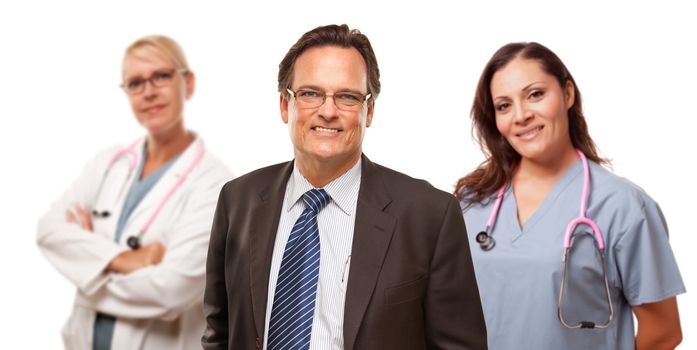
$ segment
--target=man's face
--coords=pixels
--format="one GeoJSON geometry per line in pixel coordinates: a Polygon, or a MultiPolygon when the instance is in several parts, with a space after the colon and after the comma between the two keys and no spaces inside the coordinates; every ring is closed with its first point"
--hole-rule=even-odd
{"type": "Polygon", "coordinates": [[[289,125],[289,131],[294,147],[295,158],[299,165],[320,164],[328,164],[339,170],[347,170],[357,162],[362,152],[361,146],[365,130],[371,124],[373,112],[372,101],[358,103],[351,107],[338,100],[353,96],[367,96],[367,70],[365,62],[359,52],[353,48],[344,48],[333,46],[321,46],[307,49],[296,59],[290,88],[297,96],[287,98],[281,97],[280,107],[283,121],[289,125]],[[303,101],[299,93],[304,96],[323,94],[328,95],[318,107],[303,101]]]}

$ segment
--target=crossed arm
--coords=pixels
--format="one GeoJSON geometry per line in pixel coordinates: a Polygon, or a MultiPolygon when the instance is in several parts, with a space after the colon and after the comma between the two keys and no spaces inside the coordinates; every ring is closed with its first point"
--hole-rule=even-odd
{"type": "Polygon", "coordinates": [[[156,318],[166,320],[174,319],[202,297],[205,278],[205,260],[210,230],[210,222],[215,206],[216,193],[219,189],[217,183],[194,190],[174,215],[176,222],[163,233],[167,243],[166,247],[160,242],[145,244],[137,250],[132,250],[105,237],[93,233],[89,211],[67,203],[90,203],[75,195],[68,195],[60,199],[40,221],[37,242],[41,250],[50,262],[79,289],[81,303],[98,311],[119,317],[138,318],[156,318]]]}
{"type": "MultiPolygon", "coordinates": [[[[139,269],[158,264],[163,260],[166,249],[160,241],[156,241],[145,245],[135,250],[127,250],[122,252],[111,260],[107,266],[105,271],[117,273],[127,274],[139,269]]],[[[66,210],[66,220],[70,223],[78,224],[82,229],[89,233],[92,233],[92,227],[91,214],[80,206],[76,205],[73,210],[66,210]]]]}

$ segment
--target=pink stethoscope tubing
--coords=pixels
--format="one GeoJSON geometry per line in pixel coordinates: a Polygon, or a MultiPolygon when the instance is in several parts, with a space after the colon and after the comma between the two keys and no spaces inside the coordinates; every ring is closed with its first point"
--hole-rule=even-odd
{"type": "Polygon", "coordinates": [[[605,244],[600,230],[595,222],[586,216],[587,200],[589,195],[590,179],[590,172],[586,156],[581,150],[575,149],[582,162],[584,175],[583,187],[581,201],[579,217],[573,220],[568,224],[564,241],[564,248],[568,250],[571,246],[571,239],[573,235],[573,229],[580,224],[585,224],[591,227],[594,233],[597,246],[601,251],[604,250],[605,244]]]}
{"type": "MultiPolygon", "coordinates": [[[[604,239],[598,226],[595,222],[586,216],[587,202],[590,190],[590,172],[588,162],[584,153],[577,149],[575,150],[582,162],[584,175],[579,217],[572,220],[567,226],[564,237],[564,253],[562,257],[563,267],[562,278],[557,308],[558,317],[563,326],[570,329],[589,328],[607,328],[611,322],[614,316],[614,312],[610,295],[607,274],[605,255],[604,251],[605,247],[604,239]],[[607,322],[600,324],[588,321],[582,321],[573,325],[568,324],[563,316],[562,308],[564,292],[567,278],[568,264],[574,229],[579,225],[588,225],[593,231],[595,242],[600,254],[609,314],[607,322]]],[[[491,235],[491,231],[495,223],[504,195],[507,184],[504,184],[498,192],[496,201],[486,224],[485,230],[476,235],[476,239],[483,251],[489,251],[494,247],[495,242],[491,235]]]]}
{"type": "MultiPolygon", "coordinates": [[[[143,226],[138,232],[136,239],[143,236],[165,205],[176,191],[190,174],[195,166],[201,159],[204,153],[204,143],[202,139],[199,139],[195,156],[192,161],[186,169],[177,179],[175,183],[166,194],[143,226]]],[[[128,157],[130,161],[129,166],[129,174],[126,181],[127,182],[137,165],[137,157],[136,147],[141,140],[139,139],[134,142],[126,148],[117,151],[112,157],[107,166],[107,168],[100,184],[98,193],[100,192],[105,179],[114,164],[123,157],[128,157]]],[[[132,240],[131,236],[128,241],[132,240]]]]}
{"type": "MultiPolygon", "coordinates": [[[[595,236],[596,244],[599,249],[603,250],[605,246],[603,238],[600,230],[595,222],[586,216],[587,201],[590,190],[590,173],[586,155],[581,151],[576,148],[576,152],[581,160],[583,166],[584,178],[580,209],[580,215],[569,223],[565,232],[564,244],[564,248],[567,249],[571,247],[571,239],[573,235],[573,230],[580,224],[585,224],[591,227],[595,236]]],[[[498,192],[496,201],[488,219],[485,229],[486,237],[490,236],[493,227],[497,218],[499,210],[503,200],[507,184],[503,185],[498,192]]],[[[477,237],[477,241],[481,240],[477,237]]]]}

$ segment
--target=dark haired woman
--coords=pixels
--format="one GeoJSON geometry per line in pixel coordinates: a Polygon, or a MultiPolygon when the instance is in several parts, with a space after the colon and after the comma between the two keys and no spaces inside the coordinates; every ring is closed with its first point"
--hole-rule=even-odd
{"type": "Polygon", "coordinates": [[[581,96],[574,80],[560,59],[546,47],[536,43],[513,43],[501,47],[487,64],[480,78],[472,110],[473,128],[487,158],[478,168],[458,181],[456,193],[462,204],[486,321],[490,349],[674,349],[682,340],[676,297],[685,290],[668,238],[667,227],[658,205],[637,186],[605,169],[606,160],[600,157],[590,136],[582,113],[581,96]],[[638,330],[635,336],[633,316],[638,319],[638,330]]]}

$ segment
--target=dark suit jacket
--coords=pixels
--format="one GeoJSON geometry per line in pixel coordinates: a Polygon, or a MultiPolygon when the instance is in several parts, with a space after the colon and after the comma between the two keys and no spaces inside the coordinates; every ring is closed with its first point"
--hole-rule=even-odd
{"type": "MultiPolygon", "coordinates": [[[[362,171],[344,315],[344,334],[345,349],[487,349],[486,331],[464,223],[459,204],[452,195],[434,188],[424,180],[417,180],[374,163],[362,156],[362,171]]],[[[271,259],[287,183],[294,164],[289,162],[260,169],[229,182],[222,189],[214,219],[208,255],[204,310],[208,326],[201,341],[204,349],[252,349],[262,347],[271,259]]]]}

